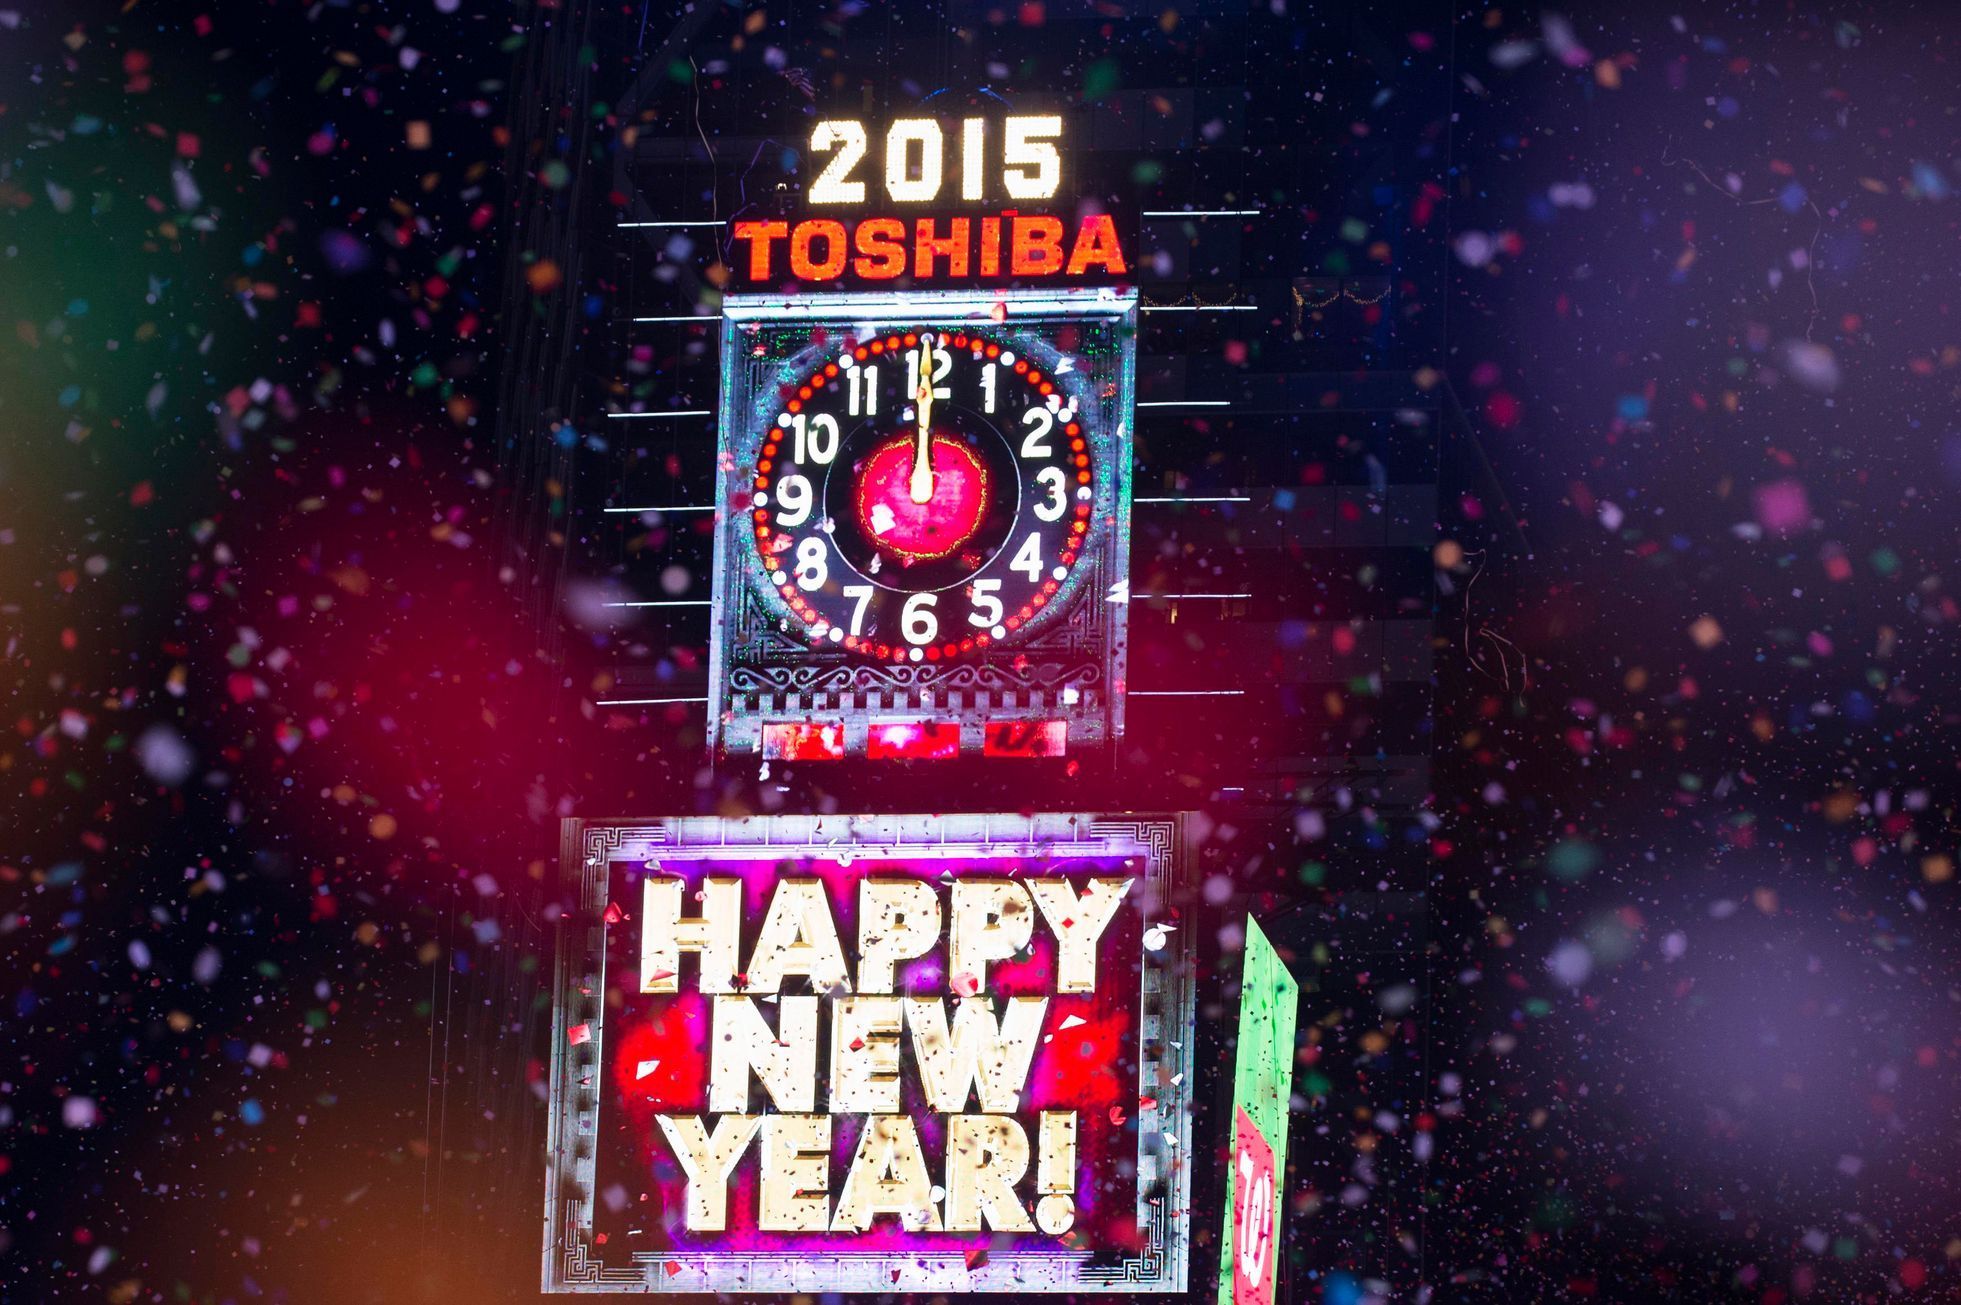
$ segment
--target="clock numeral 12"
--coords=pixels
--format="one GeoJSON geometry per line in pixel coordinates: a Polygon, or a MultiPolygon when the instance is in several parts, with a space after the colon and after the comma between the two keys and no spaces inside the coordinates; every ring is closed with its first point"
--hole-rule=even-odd
{"type": "MultiPolygon", "coordinates": [[[[932,379],[935,388],[933,393],[935,400],[951,398],[950,386],[942,385],[951,371],[953,358],[950,350],[936,346],[932,349],[934,361],[932,379]]],[[[910,400],[917,395],[920,383],[917,353],[909,351],[905,354],[907,362],[907,376],[906,397],[910,400]]]]}
{"type": "Polygon", "coordinates": [[[981,383],[984,397],[984,411],[989,414],[995,413],[996,407],[997,373],[998,364],[988,363],[982,369],[981,383]]]}

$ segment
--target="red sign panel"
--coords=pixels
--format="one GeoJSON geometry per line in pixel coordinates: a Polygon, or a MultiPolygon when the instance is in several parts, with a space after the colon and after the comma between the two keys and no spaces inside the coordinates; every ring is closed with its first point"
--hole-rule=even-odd
{"type": "Polygon", "coordinates": [[[1273,1150],[1256,1123],[1242,1107],[1236,1110],[1236,1142],[1233,1166],[1234,1199],[1232,1207],[1237,1216],[1234,1238],[1232,1305],[1272,1305],[1275,1221],[1273,1214],[1276,1192],[1275,1159],[1273,1150]]]}

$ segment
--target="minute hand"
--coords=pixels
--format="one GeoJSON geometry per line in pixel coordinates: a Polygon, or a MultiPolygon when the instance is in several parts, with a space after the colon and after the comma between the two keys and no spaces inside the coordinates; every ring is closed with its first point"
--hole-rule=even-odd
{"type": "Polygon", "coordinates": [[[930,426],[933,397],[931,370],[932,355],[929,345],[922,339],[917,357],[918,387],[914,395],[917,420],[914,455],[909,485],[909,496],[914,503],[923,505],[931,501],[935,489],[930,454],[930,426]]]}

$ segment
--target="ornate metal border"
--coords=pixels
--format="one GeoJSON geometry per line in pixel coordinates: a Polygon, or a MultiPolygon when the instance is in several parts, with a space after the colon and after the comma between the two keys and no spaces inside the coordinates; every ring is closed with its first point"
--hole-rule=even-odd
{"type": "Polygon", "coordinates": [[[653,858],[709,860],[830,856],[847,846],[871,856],[949,858],[1133,856],[1144,862],[1142,903],[1147,918],[1164,918],[1188,883],[1184,817],[1176,815],[967,814],[940,816],[787,816],[562,822],[560,879],[570,905],[558,924],[547,1146],[546,1204],[541,1289],[546,1292],[700,1293],[705,1292],[1183,1292],[1188,1277],[1195,936],[1188,917],[1160,951],[1141,949],[1139,1082],[1151,1083],[1155,1105],[1138,1112],[1138,1220],[1147,1233],[1143,1250],[1117,1258],[1084,1252],[1004,1253],[970,1268],[962,1254],[643,1252],[608,1261],[592,1242],[605,992],[605,903],[612,862],[653,858]],[[568,1031],[583,1022],[591,1039],[573,1047],[568,1031]]]}
{"type": "MultiPolygon", "coordinates": [[[[1098,745],[1122,737],[1128,604],[1107,600],[1128,579],[1137,294],[1109,289],[860,293],[803,296],[729,295],[723,302],[717,530],[712,585],[708,732],[712,748],[732,752],[757,752],[764,721],[842,720],[849,751],[861,750],[870,717],[951,720],[962,725],[962,750],[977,748],[986,722],[1067,719],[1073,744],[1098,745]],[[745,334],[756,327],[792,323],[856,333],[896,326],[972,322],[997,335],[1064,321],[1102,324],[1115,332],[1120,359],[1113,385],[1094,399],[1095,513],[1116,523],[1076,567],[1036,633],[999,654],[942,665],[886,665],[811,646],[778,630],[782,602],[738,530],[747,520],[728,506],[748,486],[747,467],[779,403],[767,374],[797,373],[810,364],[750,358],[745,334]]],[[[1018,346],[1053,368],[1055,346],[1038,341],[1018,346]]],[[[796,356],[821,361],[836,345],[815,343],[796,356]]]]}

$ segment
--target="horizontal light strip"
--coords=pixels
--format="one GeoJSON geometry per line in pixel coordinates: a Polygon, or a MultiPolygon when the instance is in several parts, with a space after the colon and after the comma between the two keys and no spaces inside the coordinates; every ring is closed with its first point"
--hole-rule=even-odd
{"type": "Polygon", "coordinates": [[[1141,213],[1145,218],[1160,217],[1172,217],[1258,216],[1265,210],[1148,210],[1141,213]]]}
{"type": "MultiPolygon", "coordinates": [[[[1235,502],[1251,502],[1250,496],[1173,496],[1171,497],[1140,497],[1132,500],[1136,504],[1185,503],[1235,502]]],[[[606,509],[611,512],[624,509],[606,509]]]]}
{"type": "Polygon", "coordinates": [[[721,315],[692,315],[634,317],[630,320],[635,323],[713,322],[721,320],[721,315]]]}
{"type": "Polygon", "coordinates": [[[1149,305],[1140,307],[1139,311],[1143,313],[1160,312],[1208,312],[1231,311],[1255,311],[1258,305],[1149,305]]]}
{"type": "Polygon", "coordinates": [[[1139,600],[1224,599],[1250,599],[1253,595],[1249,593],[1133,593],[1132,598],[1139,600]]]}
{"type": "Polygon", "coordinates": [[[652,512],[674,513],[709,512],[717,510],[712,506],[676,505],[653,505],[641,507],[608,507],[601,510],[605,513],[619,513],[640,514],[652,512]]]}
{"type": "Polygon", "coordinates": [[[1230,406],[1230,401],[1224,400],[1183,400],[1179,401],[1140,401],[1136,403],[1136,407],[1170,407],[1191,406],[1214,407],[1230,406]]]}
{"type": "Polygon", "coordinates": [[[703,607],[711,605],[711,600],[646,600],[638,601],[606,602],[601,605],[606,608],[646,608],[669,607],[703,607]]]}
{"type": "Polygon", "coordinates": [[[719,226],[723,225],[723,219],[707,220],[623,222],[616,224],[620,229],[635,228],[673,228],[719,226]]]}
{"type": "Polygon", "coordinates": [[[598,700],[596,706],[660,705],[705,703],[710,700],[705,696],[698,697],[598,700]]]}
{"type": "Polygon", "coordinates": [[[1131,690],[1129,696],[1134,697],[1174,697],[1197,696],[1244,696],[1245,690],[1167,690],[1163,691],[1131,690]]]}
{"type": "Polygon", "coordinates": [[[616,412],[604,414],[610,419],[632,419],[675,418],[713,415],[712,410],[677,410],[675,411],[643,412],[616,412]]]}
{"type": "MultiPolygon", "coordinates": [[[[918,290],[908,296],[908,321],[914,324],[957,324],[995,322],[994,313],[1001,313],[1010,321],[1026,317],[1065,314],[1112,318],[1128,313],[1138,302],[1137,290],[1089,289],[962,291],[918,290]]],[[[721,304],[725,319],[739,321],[779,320],[818,317],[855,321],[876,321],[891,311],[888,292],[804,296],[787,300],[780,294],[743,294],[726,296],[721,304]]]]}

